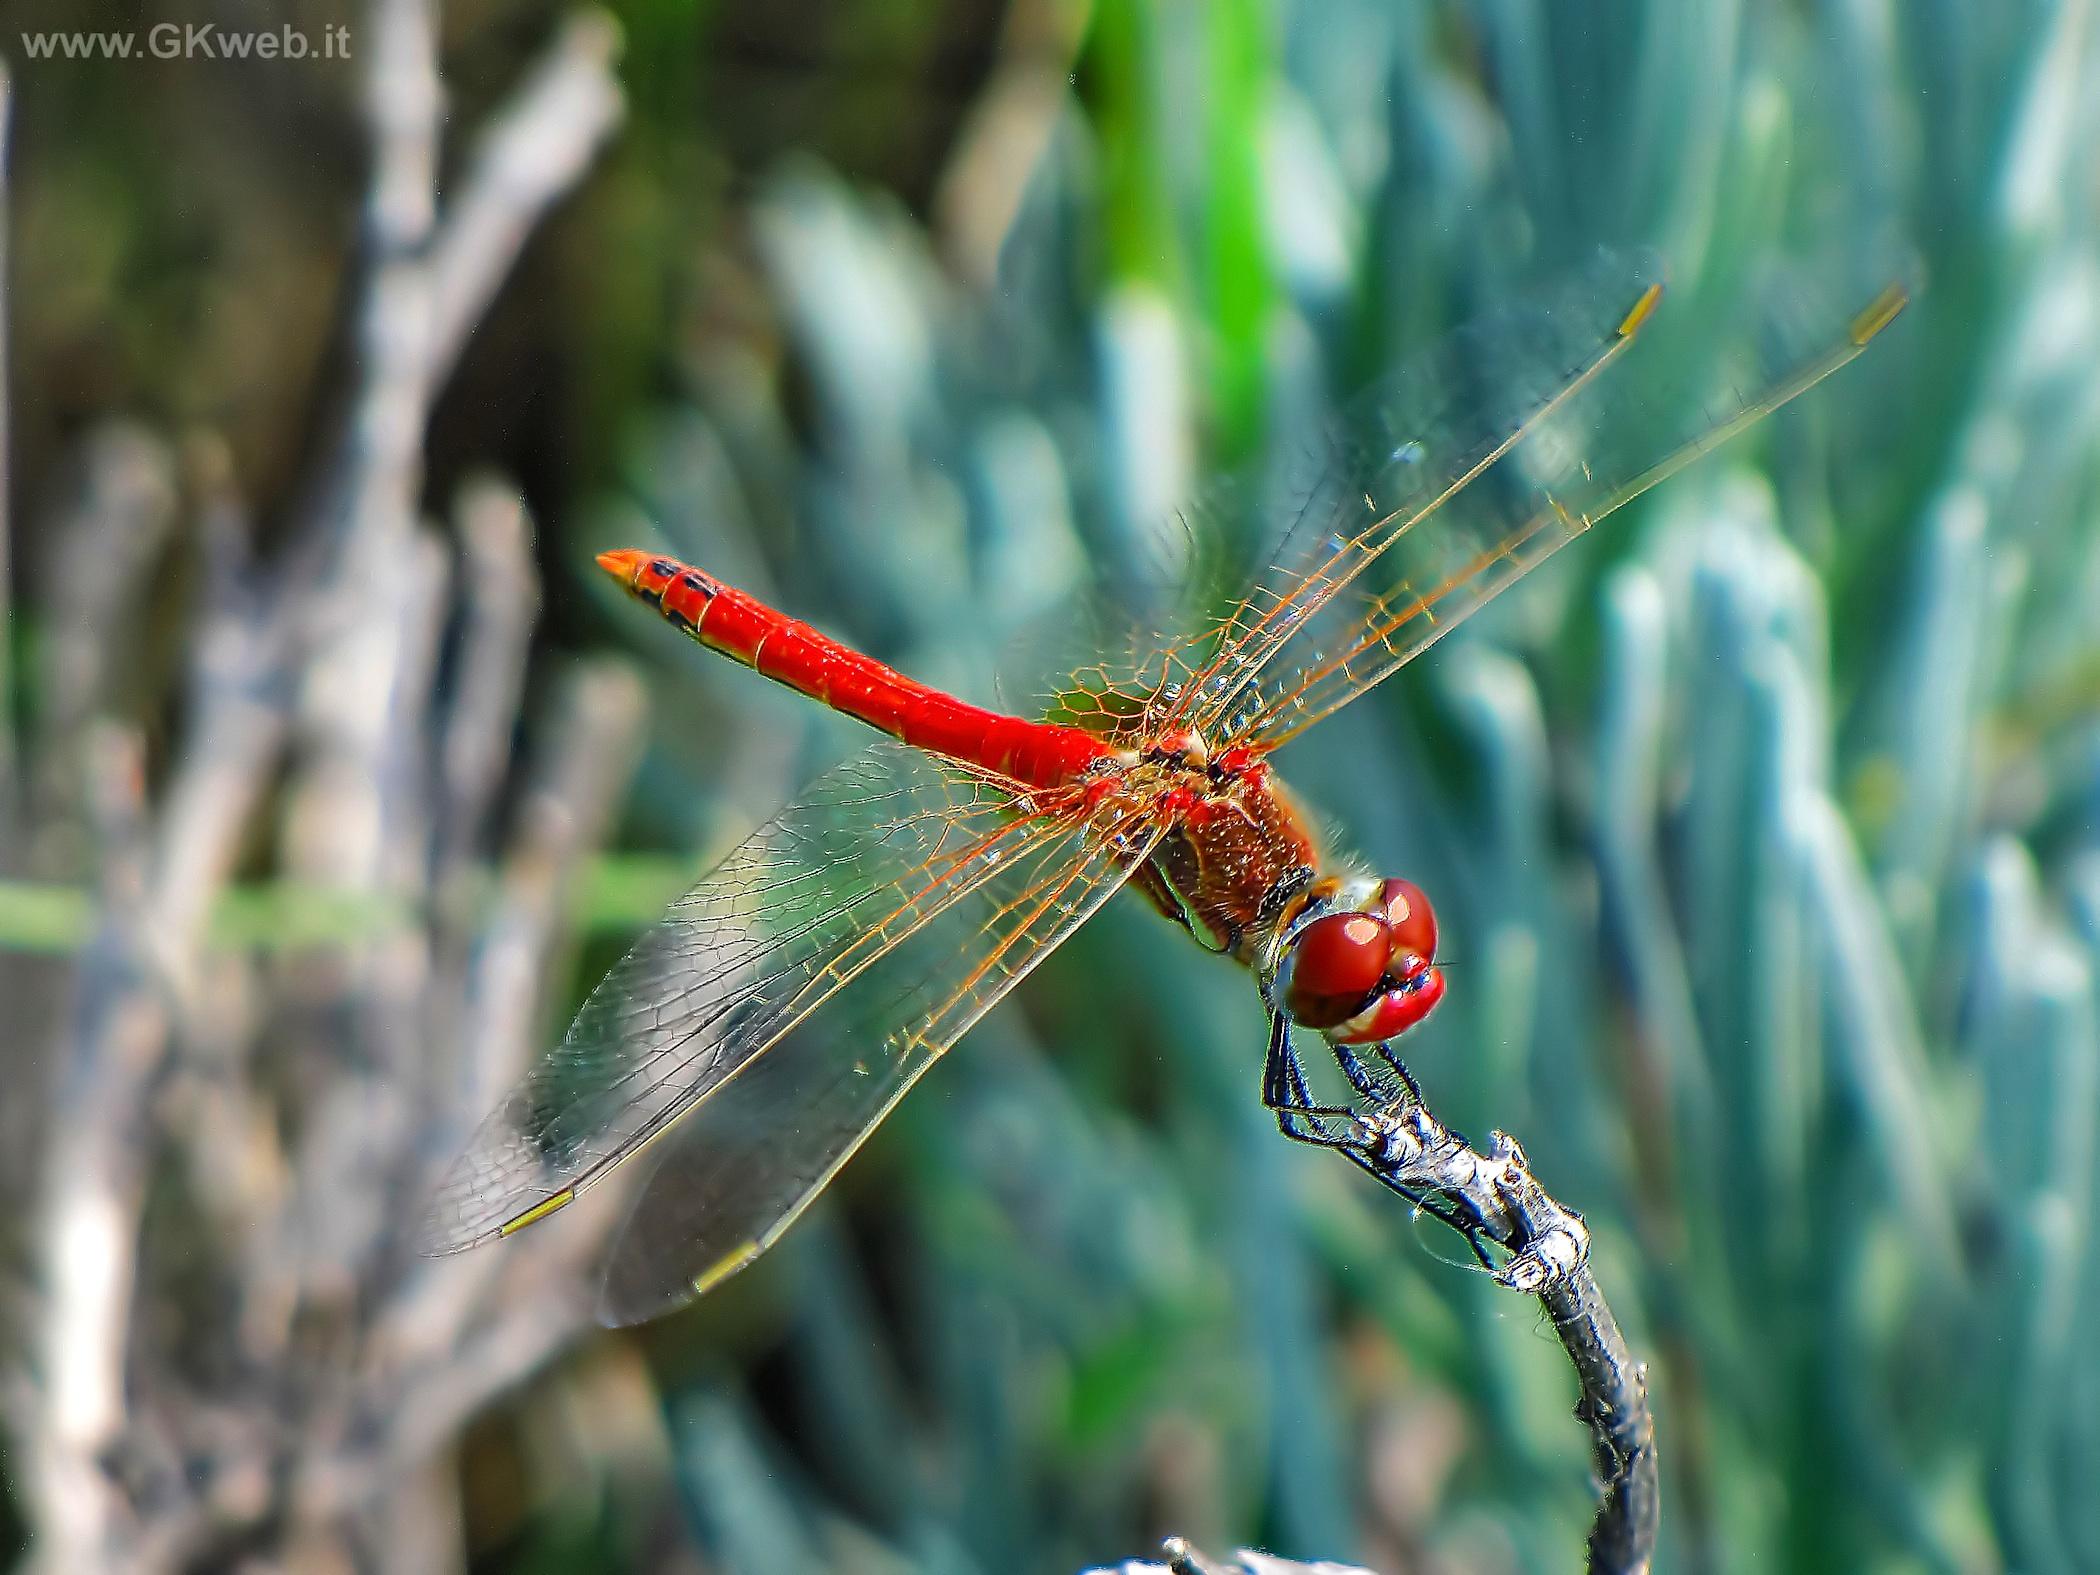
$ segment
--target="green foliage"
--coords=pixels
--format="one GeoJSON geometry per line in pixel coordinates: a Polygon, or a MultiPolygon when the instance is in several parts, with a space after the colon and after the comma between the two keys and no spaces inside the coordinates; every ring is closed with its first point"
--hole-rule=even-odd
{"type": "MultiPolygon", "coordinates": [[[[1666,1565],[1816,1569],[2080,1566],[2100,1533],[2068,1460],[2090,1461],[2078,1335],[2094,1333],[2092,941],[2061,904],[2091,885],[2093,493],[2091,323],[2071,298],[2094,267],[2092,217],[2073,193],[2091,112],[2050,96],[2091,71],[2073,24],[1973,13],[1958,43],[1920,16],[1626,4],[1609,9],[1112,6],[1100,9],[1080,65],[1085,101],[1062,118],[1005,246],[1006,281],[991,301],[936,282],[915,237],[874,202],[804,168],[760,197],[798,238],[770,275],[822,422],[806,447],[754,410],[709,417],[749,521],[793,517],[792,539],[707,506],[718,475],[650,485],[669,541],[941,680],[967,680],[1012,622],[1004,600],[1070,584],[1063,497],[1097,567],[1142,559],[1153,499],[1187,482],[1177,452],[1227,458],[1254,434],[1303,432],[1331,396],[1447,322],[1609,242],[1659,244],[1672,268],[1670,371],[1690,385],[1813,298],[1858,300],[1911,247],[1932,285],[1909,319],[1832,385],[1612,526],[1283,762],[1374,864],[1418,875],[1446,907],[1453,998],[1415,1046],[1414,1065],[1454,1119],[1516,1132],[1555,1193],[1589,1212],[1606,1287],[1652,1363],[1666,1459],[1666,1565]],[[1049,430],[1062,475],[1015,463],[1014,434],[1049,430]],[[797,453],[755,485],[736,454],[797,453]]],[[[1161,1525],[1312,1557],[1435,1545],[1466,1567],[1567,1567],[1589,1505],[1566,1371],[1526,1314],[1336,1163],[1283,1146],[1255,1106],[1259,1011],[1246,983],[1140,912],[1105,913],[926,1089],[845,1187],[848,1212],[884,1215],[874,1273],[895,1311],[839,1337],[891,1347],[922,1381],[872,1435],[934,1452],[926,1498],[884,1503],[874,1528],[904,1548],[929,1514],[994,1563],[935,1483],[989,1454],[1033,1569],[1137,1548],[1161,1525]],[[1040,1132],[983,1113],[1008,1079],[1075,1090],[1026,1099],[1040,1132]],[[1414,1471],[1422,1497],[1372,1495],[1372,1480],[1414,1471]],[[1067,1428],[1083,1482],[1060,1477],[1055,1439],[1067,1428]],[[960,1349],[955,1320],[999,1338],[960,1349]]],[[[756,720],[729,727],[722,757],[791,712],[702,669],[685,682],[756,720]]],[[[792,1240],[750,1278],[805,1277],[840,1237],[792,1240]]],[[[666,1338],[705,1341],[738,1314],[703,1306],[666,1338]]],[[[816,1503],[877,1463],[852,1458],[805,1486],[816,1503]]],[[[746,1426],[796,1436],[828,1402],[746,1426]]],[[[829,735],[779,773],[784,788],[834,746],[829,735]]]]}
{"type": "MultiPolygon", "coordinates": [[[[2094,32],[2084,6],[1101,0],[1071,61],[994,62],[1043,77],[996,279],[964,280],[938,212],[908,90],[960,7],[837,7],[837,102],[792,140],[820,156],[759,160],[712,93],[766,94],[720,53],[737,7],[628,4],[635,124],[554,245],[567,354],[561,486],[591,500],[548,534],[567,641],[621,629],[655,686],[655,742],[629,822],[637,841],[686,851],[602,862],[576,898],[586,928],[635,926],[698,864],[858,741],[850,730],[573,586],[589,550],[648,536],[938,684],[1021,705],[1068,600],[1151,559],[1166,506],[1208,465],[1276,455],[1409,347],[1609,245],[1654,244],[1672,271],[1654,375],[1698,388],[1810,300],[1864,301],[1892,261],[1915,255],[1930,287],[1903,322],[1838,379],[1594,535],[1386,687],[1293,746],[1281,767],[1373,867],[1415,877],[1439,899],[1452,992],[1409,1058],[1443,1115],[1520,1138],[1546,1187],[1589,1219],[1604,1289],[1650,1369],[1665,1460],[1664,1569],[1871,1571],[2100,1568],[2100,1251],[2100,1036],[2092,981],[2100,935],[2100,401],[2094,32]]],[[[1573,1568],[1592,1503],[1569,1373],[1537,1316],[1345,1164],[1285,1143],[1258,1105],[1261,1009],[1249,982],[1130,900],[1114,902],[927,1080],[816,1213],[753,1271],[641,1338],[662,1403],[655,1500],[727,1569],[1058,1570],[1138,1553],[1166,1530],[1288,1554],[1489,1570],[1573,1568]]],[[[597,1517],[609,1464],[540,1464],[518,1568],[653,1561],[597,1517]]],[[[80,290],[144,267],[147,218],[87,181],[43,193],[80,290]]],[[[223,917],[227,944],[285,945],[386,916],[320,911],[299,892],[249,891],[223,917]]],[[[0,944],[52,948],[85,921],[66,893],[0,886],[0,944]]],[[[529,1431],[562,1411],[554,1389],[520,1398],[529,1431]]]]}

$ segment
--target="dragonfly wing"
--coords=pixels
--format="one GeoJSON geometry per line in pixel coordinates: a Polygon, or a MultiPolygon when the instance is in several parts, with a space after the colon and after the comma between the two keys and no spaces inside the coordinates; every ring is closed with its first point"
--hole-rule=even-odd
{"type": "MultiPolygon", "coordinates": [[[[934,927],[956,955],[982,963],[986,950],[966,933],[983,919],[980,887],[1011,890],[1005,873],[1015,865],[1084,864],[1089,831],[1075,790],[1062,806],[1038,799],[1025,819],[1006,787],[970,769],[887,742],[835,767],[680,899],[593,991],[563,1040],[485,1121],[433,1198],[420,1245],[429,1254],[464,1250],[550,1215],[668,1128],[841,990],[866,977],[894,948],[934,927]]],[[[897,1022],[911,1020],[910,1003],[898,1001],[897,1022]]]]}
{"type": "MultiPolygon", "coordinates": [[[[1732,369],[1715,399],[1684,398],[1671,360],[1629,362],[1594,380],[1580,379],[1534,414],[1463,486],[1395,501],[1377,484],[1351,498],[1337,485],[1320,513],[1303,515],[1274,570],[1259,581],[1227,622],[1231,646],[1212,666],[1192,720],[1209,737],[1273,748],[1383,680],[1568,541],[1852,360],[1906,303],[1902,285],[1891,285],[1863,309],[1854,301],[1838,311],[1795,310],[1786,333],[1767,338],[1756,366],[1732,369]]],[[[1367,473],[1402,435],[1382,405],[1359,411],[1335,443],[1350,483],[1367,473]]],[[[1629,341],[1639,312],[1622,287],[1592,303],[1586,321],[1595,330],[1620,314],[1619,344],[1629,341]]],[[[1585,313],[1572,308],[1565,317],[1580,338],[1585,313]]],[[[1524,351],[1508,345],[1504,357],[1522,362],[1524,351]]],[[[1563,351],[1541,346],[1548,365],[1563,351]]]]}
{"type": "Polygon", "coordinates": [[[599,1311],[607,1324],[637,1322],[666,1312],[744,1267],[780,1237],[914,1083],[960,1036],[1113,892],[1149,852],[1156,836],[1133,825],[1104,835],[1080,827],[1038,842],[882,958],[684,1118],[661,1146],[661,1156],[634,1202],[610,1259],[599,1311]]]}
{"type": "Polygon", "coordinates": [[[1179,513],[1147,580],[1168,632],[1138,634],[1115,663],[1086,668],[1053,703],[1052,717],[1112,733],[1190,724],[1218,739],[1217,725],[1276,656],[1328,602],[1341,598],[1413,524],[1445,507],[1550,416],[1583,393],[1627,349],[1660,292],[1660,265],[1650,255],[1601,253],[1584,273],[1542,301],[1511,307],[1456,330],[1365,392],[1312,439],[1289,449],[1280,463],[1214,482],[1179,513]]]}
{"type": "Polygon", "coordinates": [[[1114,661],[1084,668],[1052,702],[1052,717],[1132,739],[1187,725],[1212,742],[1275,746],[1382,680],[1574,536],[1852,359],[1905,303],[1903,287],[1893,285],[1864,308],[1798,291],[1782,324],[1765,323],[1757,365],[1723,368],[1721,398],[1687,397],[1688,372],[1711,364],[1703,338],[1686,354],[1643,342],[1660,296],[1660,267],[1652,256],[1603,254],[1557,293],[1462,327],[1353,401],[1312,441],[1291,449],[1279,465],[1215,483],[1181,513],[1165,564],[1153,574],[1167,632],[1140,637],[1114,661]]]}

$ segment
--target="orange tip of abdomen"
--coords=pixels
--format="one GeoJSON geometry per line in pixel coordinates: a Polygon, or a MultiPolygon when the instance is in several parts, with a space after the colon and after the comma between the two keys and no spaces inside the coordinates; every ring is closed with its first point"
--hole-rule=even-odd
{"type": "Polygon", "coordinates": [[[602,570],[630,586],[634,581],[638,567],[650,555],[638,549],[615,549],[598,554],[595,561],[602,570]]]}

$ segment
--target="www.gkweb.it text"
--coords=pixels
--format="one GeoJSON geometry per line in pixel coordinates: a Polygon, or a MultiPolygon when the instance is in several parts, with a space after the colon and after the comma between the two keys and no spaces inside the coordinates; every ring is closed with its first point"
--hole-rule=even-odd
{"type": "Polygon", "coordinates": [[[210,22],[176,23],[160,23],[143,32],[26,32],[20,35],[24,57],[29,60],[193,60],[345,60],[352,54],[350,27],[336,24],[311,33],[291,26],[261,31],[228,31],[210,22]]]}

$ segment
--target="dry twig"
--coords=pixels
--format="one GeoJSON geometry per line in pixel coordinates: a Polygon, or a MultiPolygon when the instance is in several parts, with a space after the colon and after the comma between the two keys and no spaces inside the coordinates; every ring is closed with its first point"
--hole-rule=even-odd
{"type": "Polygon", "coordinates": [[[1288,1024],[1279,1017],[1271,1047],[1272,1099],[1286,1135],[1337,1150],[1415,1206],[1459,1228],[1500,1285],[1541,1299],[1574,1366],[1581,1390],[1575,1414],[1589,1426],[1604,1496],[1588,1542],[1592,1575],[1643,1575],[1651,1564],[1659,1519],[1659,1478],[1644,1366],[1634,1361],[1589,1266],[1589,1234],[1579,1215],[1556,1202],[1537,1184],[1516,1141],[1498,1130],[1483,1155],[1434,1116],[1405,1066],[1383,1044],[1366,1051],[1335,1043],[1335,1059],[1363,1103],[1338,1109],[1314,1106],[1290,1042],[1288,1024]],[[1485,1242],[1507,1254],[1498,1265],[1485,1242]]]}
{"type": "Polygon", "coordinates": [[[392,1568],[448,1545],[452,1488],[433,1461],[474,1410],[550,1356],[588,1317],[579,1282],[596,1242],[579,1230],[563,1252],[426,1265],[409,1252],[415,1194],[471,1117],[528,1054],[563,945],[566,884],[609,825],[635,755],[642,705],[625,674],[593,669],[567,683],[529,761],[512,761],[536,600],[524,512],[493,483],[462,500],[463,576],[442,536],[419,521],[423,439],[436,391],[534,224],[583,171],[620,115],[609,21],[577,19],[495,123],[457,198],[441,210],[434,185],[440,122],[434,19],[424,0],[373,0],[367,107],[374,152],[364,277],[355,318],[360,388],[275,567],[249,561],[245,510],[219,448],[201,439],[187,457],[207,566],[170,770],[150,795],[135,738],[105,722],[123,666],[113,597],[159,552],[178,515],[173,459],[151,435],[109,428],[91,440],[76,493],[42,535],[55,544],[41,584],[55,641],[39,706],[31,841],[55,867],[95,854],[100,921],[60,1014],[38,1200],[38,1281],[28,1304],[35,1369],[9,1376],[9,1423],[24,1456],[40,1566],[63,1572],[210,1563],[278,1537],[289,1555],[392,1568]],[[259,822],[281,806],[283,862],[314,889],[391,915],[377,932],[270,963],[211,946],[209,915],[259,822]],[[177,1159],[193,1181],[179,1274],[211,1316],[138,1319],[136,1308],[185,1306],[146,1214],[154,1167],[177,1159]],[[473,901],[492,843],[500,905],[473,901]],[[518,805],[505,837],[491,822],[508,797],[518,805]]]}
{"type": "Polygon", "coordinates": [[[1635,1362],[1588,1263],[1588,1234],[1579,1217],[1550,1197],[1535,1181],[1519,1145],[1504,1132],[1493,1132],[1486,1155],[1473,1149],[1437,1119],[1417,1097],[1363,1115],[1363,1142],[1352,1156],[1395,1189],[1430,1195],[1455,1205],[1459,1216],[1510,1255],[1494,1274],[1504,1286],[1540,1298],[1569,1357],[1581,1387],[1575,1415],[1591,1429],[1595,1466],[1604,1494],[1588,1543],[1592,1575],[1642,1575],[1651,1565],[1661,1502],[1653,1420],[1647,1401],[1645,1365],[1635,1362]]]}
{"type": "MultiPolygon", "coordinates": [[[[1413,1078],[1386,1045],[1366,1051],[1337,1043],[1334,1056],[1362,1102],[1347,1107],[1315,1104],[1291,1043],[1289,1021],[1279,1015],[1272,1027],[1268,1098],[1287,1137],[1337,1150],[1414,1206],[1459,1229],[1500,1285],[1541,1300],[1570,1359],[1581,1387],[1575,1415],[1589,1427],[1603,1497],[1587,1543],[1591,1575],[1644,1575],[1651,1566],[1659,1523],[1660,1491],[1653,1419],[1647,1403],[1645,1367],[1634,1360],[1589,1265],[1589,1234],[1579,1215],[1550,1198],[1532,1175],[1520,1146],[1504,1132],[1495,1132],[1483,1154],[1433,1116],[1413,1078]]],[[[1204,1575],[1211,1567],[1181,1538],[1167,1542],[1168,1567],[1178,1575],[1204,1575]]],[[[1243,1552],[1242,1566],[1260,1574],[1302,1568],[1243,1552]]]]}

